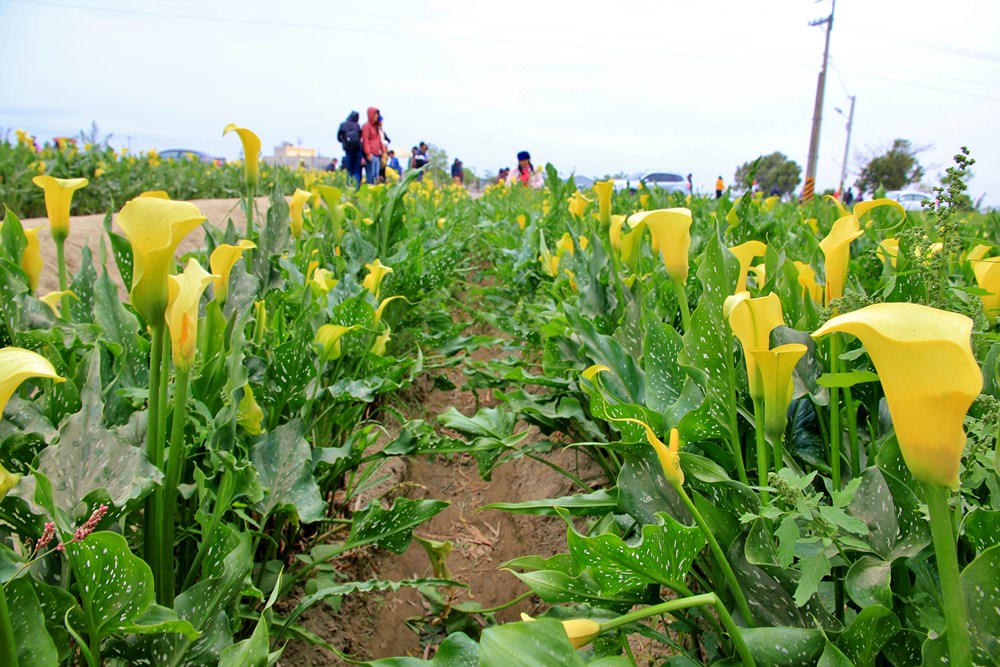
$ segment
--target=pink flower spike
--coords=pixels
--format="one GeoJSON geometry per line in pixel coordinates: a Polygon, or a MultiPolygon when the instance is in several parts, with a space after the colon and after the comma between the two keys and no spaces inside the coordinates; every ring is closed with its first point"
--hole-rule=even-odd
{"type": "Polygon", "coordinates": [[[55,524],[52,522],[47,522],[44,526],[43,533],[37,542],[35,547],[36,551],[41,549],[47,545],[51,541],[54,536],[55,530],[55,524]]]}

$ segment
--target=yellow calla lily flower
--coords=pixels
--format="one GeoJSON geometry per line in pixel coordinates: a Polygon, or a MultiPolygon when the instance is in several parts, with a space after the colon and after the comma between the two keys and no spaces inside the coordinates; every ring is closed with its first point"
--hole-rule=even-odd
{"type": "Polygon", "coordinates": [[[211,254],[209,262],[211,273],[216,276],[214,282],[215,299],[221,303],[227,299],[228,285],[232,269],[236,263],[242,256],[245,250],[256,248],[256,244],[248,240],[242,239],[236,245],[222,244],[216,247],[211,254]]]}
{"type": "Polygon", "coordinates": [[[608,228],[611,224],[611,217],[613,186],[613,180],[595,182],[592,187],[597,197],[598,205],[598,218],[603,228],[608,228]]]}
{"type": "Polygon", "coordinates": [[[78,297],[70,290],[55,290],[39,298],[41,301],[50,307],[56,317],[60,316],[60,308],[63,297],[68,296],[75,299],[78,297]]]}
{"type": "Polygon", "coordinates": [[[586,197],[579,191],[575,191],[569,199],[568,207],[571,214],[578,219],[582,219],[585,213],[587,206],[591,200],[586,197]]]}
{"type": "Polygon", "coordinates": [[[622,261],[626,263],[633,272],[636,269],[641,252],[641,241],[646,227],[646,223],[640,219],[633,225],[630,217],[628,223],[631,231],[621,237],[621,241],[620,254],[622,261]]]}
{"type": "Polygon", "coordinates": [[[230,123],[224,129],[223,136],[234,130],[239,137],[242,145],[244,157],[244,177],[252,196],[256,189],[259,178],[259,157],[261,149],[261,143],[259,137],[249,129],[237,127],[235,123],[230,123]]]}
{"type": "Polygon", "coordinates": [[[162,190],[153,190],[149,191],[144,191],[137,196],[142,197],[149,197],[161,199],[170,199],[169,195],[166,191],[162,190]]]}
{"type": "Polygon", "coordinates": [[[5,347],[0,350],[0,416],[15,391],[26,379],[34,377],[47,378],[59,383],[65,381],[63,377],[59,376],[50,362],[40,355],[32,351],[17,347],[5,347]]]}
{"type": "Polygon", "coordinates": [[[762,203],[761,206],[761,212],[769,212],[773,210],[776,205],[780,202],[780,196],[775,195],[767,197],[762,203]]]}
{"type": "Polygon", "coordinates": [[[774,292],[763,297],[751,298],[747,292],[742,292],[727,298],[724,304],[723,314],[728,320],[731,328],[743,347],[747,370],[750,395],[755,399],[763,398],[764,394],[757,362],[751,352],[755,350],[770,350],[770,334],[776,327],[784,324],[780,298],[774,292]]]}
{"type": "Polygon", "coordinates": [[[262,423],[264,418],[264,414],[262,409],[255,399],[251,386],[248,384],[243,387],[244,392],[237,409],[237,414],[236,418],[237,424],[243,428],[249,435],[259,435],[262,431],[262,423]]]}
{"type": "Polygon", "coordinates": [[[165,315],[171,339],[174,364],[179,368],[189,369],[193,363],[196,353],[198,314],[199,304],[204,291],[218,276],[208,273],[195,259],[190,258],[181,276],[168,276],[168,288],[169,300],[165,315]]]}
{"type": "Polygon", "coordinates": [[[16,487],[22,477],[22,475],[18,473],[12,473],[1,465],[0,466],[0,501],[15,487],[16,487]]]}
{"type": "Polygon", "coordinates": [[[746,287],[747,275],[753,258],[765,255],[767,247],[765,243],[756,240],[752,240],[728,249],[738,258],[740,267],[740,273],[734,293],[746,291],[746,287]]]}
{"type": "Polygon", "coordinates": [[[289,205],[290,225],[292,236],[296,239],[300,239],[303,229],[303,210],[305,204],[312,195],[309,191],[296,188],[293,194],[289,205]]]}
{"type": "Polygon", "coordinates": [[[815,271],[812,266],[797,260],[792,262],[798,271],[798,282],[803,289],[803,294],[807,294],[815,303],[822,303],[824,294],[824,288],[817,283],[815,271]]]}
{"type": "Polygon", "coordinates": [[[962,315],[913,303],[880,303],[832,318],[811,336],[817,338],[833,332],[849,333],[861,339],[880,377],[903,457],[915,479],[954,488],[959,485],[958,471],[966,438],[962,423],[968,409],[982,389],[983,377],[971,348],[972,319],[962,315]]]}
{"type": "Polygon", "coordinates": [[[567,230],[556,244],[557,255],[561,255],[563,253],[567,253],[572,257],[574,254],[574,246],[571,234],[567,230]]]}
{"type": "Polygon", "coordinates": [[[334,276],[333,272],[324,268],[317,268],[309,280],[308,284],[314,295],[319,296],[325,295],[340,282],[334,276]]]}
{"type": "Polygon", "coordinates": [[[185,236],[204,222],[206,218],[194,204],[155,198],[142,197],[130,200],[117,215],[117,222],[132,245],[134,262],[130,297],[134,307],[151,326],[163,323],[168,300],[168,276],[172,267],[177,246],[185,236]]]}
{"type": "Polygon", "coordinates": [[[388,304],[397,299],[406,299],[401,295],[395,295],[382,300],[379,304],[375,312],[375,317],[374,322],[377,324],[381,322],[381,318],[384,311],[388,304]]]}
{"type": "MultiPolygon", "coordinates": [[[[773,439],[777,439],[784,433],[787,423],[787,411],[793,396],[793,372],[798,362],[808,349],[804,344],[790,343],[771,349],[750,350],[748,354],[753,357],[758,369],[764,400],[764,410],[765,432],[773,439]]],[[[780,468],[781,461],[775,461],[776,465],[780,468]]]]}
{"type": "Polygon", "coordinates": [[[44,190],[44,199],[52,237],[57,243],[63,241],[68,236],[70,220],[70,210],[73,193],[77,190],[88,185],[88,179],[84,178],[61,179],[46,175],[39,175],[32,179],[33,183],[44,190]]]}
{"type": "Polygon", "coordinates": [[[523,214],[519,214],[516,219],[516,221],[521,231],[525,229],[527,222],[527,217],[523,214]]]}
{"type": "Polygon", "coordinates": [[[623,215],[615,215],[610,217],[609,228],[609,238],[612,248],[619,251],[621,248],[622,228],[627,217],[623,215]]]}
{"type": "Polygon", "coordinates": [[[755,278],[756,287],[758,290],[763,287],[766,282],[766,265],[762,263],[749,267],[749,273],[753,274],[755,278]]]}
{"type": "Polygon", "coordinates": [[[331,324],[325,324],[318,328],[315,339],[320,349],[320,359],[325,362],[338,359],[341,355],[341,338],[348,332],[358,328],[357,325],[350,326],[346,326],[331,324]]]}
{"type": "Polygon", "coordinates": [[[557,277],[559,272],[558,270],[560,259],[560,252],[553,256],[544,245],[541,250],[541,254],[538,259],[546,273],[552,277],[557,277]]]}
{"type": "Polygon", "coordinates": [[[995,316],[1000,309],[1000,257],[993,257],[974,261],[972,265],[978,286],[982,289],[992,293],[980,296],[987,316],[995,316]]]}
{"type": "Polygon", "coordinates": [[[838,217],[850,215],[850,213],[844,206],[840,200],[836,197],[832,195],[824,195],[824,199],[834,203],[838,210],[838,217]]]}
{"type": "Polygon", "coordinates": [[[863,216],[875,208],[882,206],[889,206],[896,209],[902,214],[905,219],[907,213],[900,203],[892,199],[884,198],[877,199],[859,202],[854,205],[852,214],[859,222],[863,216]]]}
{"type": "Polygon", "coordinates": [[[840,218],[835,222],[829,234],[819,244],[825,258],[826,288],[825,287],[826,303],[843,296],[850,257],[850,243],[863,234],[856,217],[851,214],[840,218]]]}
{"type": "Polygon", "coordinates": [[[28,276],[28,283],[32,293],[37,289],[43,266],[43,257],[41,252],[41,248],[38,236],[41,227],[30,228],[23,230],[26,238],[27,243],[22,255],[21,262],[21,267],[28,276]]]}
{"type": "MultiPolygon", "coordinates": [[[[590,619],[570,619],[561,621],[568,638],[575,649],[581,648],[592,642],[601,633],[601,627],[599,623],[590,619]]],[[[536,619],[523,612],[520,619],[524,622],[534,622],[536,619]]]]}
{"type": "Polygon", "coordinates": [[[392,268],[382,264],[379,258],[375,258],[374,262],[365,265],[369,272],[362,283],[364,287],[370,291],[378,299],[380,287],[382,281],[386,275],[393,272],[392,268]]]}
{"type": "Polygon", "coordinates": [[[817,235],[821,232],[819,232],[818,220],[814,217],[809,217],[802,222],[808,226],[809,226],[813,233],[817,235]]]}
{"type": "Polygon", "coordinates": [[[888,259],[893,267],[896,267],[897,258],[899,246],[899,240],[894,238],[887,238],[879,242],[876,250],[876,254],[883,263],[888,259]]]}
{"type": "Polygon", "coordinates": [[[378,336],[376,338],[371,349],[371,353],[377,356],[384,356],[386,352],[387,344],[391,338],[391,328],[386,324],[385,330],[378,336]]]}
{"type": "Polygon", "coordinates": [[[976,261],[987,257],[992,250],[992,246],[984,244],[978,244],[967,252],[963,258],[964,259],[970,261],[976,261]]]}
{"type": "Polygon", "coordinates": [[[689,208],[671,208],[637,213],[629,217],[629,224],[634,228],[640,223],[646,224],[660,249],[661,256],[670,279],[682,286],[688,279],[688,252],[691,244],[690,229],[693,217],[689,208]]]}
{"type": "Polygon", "coordinates": [[[649,205],[650,197],[648,193],[644,193],[639,195],[640,207],[644,210],[648,210],[649,205]]]}

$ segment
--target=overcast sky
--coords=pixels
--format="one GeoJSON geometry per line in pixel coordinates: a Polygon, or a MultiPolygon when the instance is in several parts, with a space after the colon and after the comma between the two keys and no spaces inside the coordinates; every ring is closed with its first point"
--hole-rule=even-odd
{"type": "MultiPolygon", "coordinates": [[[[94,121],[115,146],[130,145],[133,150],[191,148],[234,159],[240,151],[237,137],[221,133],[230,121],[258,132],[267,155],[283,141],[319,148],[322,155],[340,156],[335,129],[351,110],[379,106],[398,155],[423,139],[482,174],[515,164],[518,150],[529,150],[536,164],[551,162],[562,172],[596,176],[651,168],[693,174],[696,190],[709,191],[720,173],[729,184],[737,165],[777,149],[805,168],[825,27],[808,24],[831,14],[830,0],[660,0],[568,1],[386,0],[376,3],[309,0],[0,0],[0,134],[20,127],[43,139],[80,132],[94,121]]],[[[934,185],[960,146],[968,145],[977,161],[970,193],[1000,207],[1000,4],[994,0],[839,0],[835,8],[816,188],[837,187],[845,153],[846,115],[851,94],[857,97],[847,181],[852,184],[863,158],[900,137],[929,148],[918,156],[934,185]]]]}

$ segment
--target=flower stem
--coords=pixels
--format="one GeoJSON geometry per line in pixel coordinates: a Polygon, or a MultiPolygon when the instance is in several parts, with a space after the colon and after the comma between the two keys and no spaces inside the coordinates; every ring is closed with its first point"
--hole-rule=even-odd
{"type": "MultiPolygon", "coordinates": [[[[147,434],[147,455],[150,463],[159,469],[163,469],[164,441],[160,423],[163,419],[163,407],[161,403],[161,382],[163,354],[165,337],[165,321],[153,325],[151,338],[147,434]]],[[[145,509],[144,550],[145,559],[155,574],[159,572],[159,560],[163,555],[160,541],[162,534],[158,524],[163,514],[161,506],[163,498],[157,489],[147,497],[145,509]]]]}
{"type": "MultiPolygon", "coordinates": [[[[165,513],[160,518],[160,527],[162,531],[161,545],[171,557],[174,551],[175,531],[174,517],[178,494],[177,489],[185,457],[184,429],[186,414],[186,406],[189,383],[189,368],[178,365],[176,371],[174,400],[170,447],[167,456],[166,473],[162,489],[163,501],[161,509],[165,513]]],[[[164,606],[172,607],[173,598],[175,591],[174,558],[160,559],[160,570],[157,575],[158,598],[162,597],[164,606]]]]}
{"type": "MultiPolygon", "coordinates": [[[[841,440],[839,402],[839,391],[837,387],[831,387],[829,403],[830,417],[830,440],[831,448],[830,463],[833,487],[836,491],[841,489],[840,458],[841,440]]],[[[839,372],[840,336],[835,333],[830,336],[829,344],[830,368],[831,373],[839,372]]]]}
{"type": "Polygon", "coordinates": [[[768,457],[768,446],[766,440],[766,430],[763,400],[759,398],[753,398],[753,406],[755,425],[755,436],[757,456],[758,483],[761,488],[759,492],[762,505],[768,502],[769,495],[765,488],[768,484],[768,476],[770,467],[768,457]]]}
{"type": "Polygon", "coordinates": [[[942,593],[942,606],[947,622],[947,639],[949,650],[950,664],[956,667],[971,667],[970,637],[965,600],[961,586],[957,557],[956,540],[953,528],[951,512],[948,503],[948,490],[943,486],[932,483],[925,483],[924,488],[930,516],[930,524],[942,593]]]}
{"type": "Polygon", "coordinates": [[[690,310],[685,290],[685,286],[682,282],[671,280],[677,297],[681,316],[684,333],[690,331],[691,324],[690,319],[690,310]]]}
{"type": "Polygon", "coordinates": [[[713,554],[719,566],[723,571],[727,583],[732,592],[738,609],[748,627],[753,627],[753,619],[746,598],[726,557],[715,537],[701,514],[680,483],[673,486],[687,509],[692,516],[704,535],[713,554]]]}
{"type": "Polygon", "coordinates": [[[730,635],[735,649],[746,667],[755,667],[756,664],[737,626],[726,608],[715,593],[708,593],[677,599],[633,611],[601,624],[601,632],[614,629],[623,625],[643,619],[697,606],[713,606],[730,635]]]}
{"type": "Polygon", "coordinates": [[[17,649],[13,629],[6,597],[3,585],[0,585],[0,663],[14,667],[18,667],[17,649]]]}
{"type": "Polygon", "coordinates": [[[734,377],[735,362],[733,352],[731,337],[723,346],[725,350],[728,373],[729,409],[728,413],[730,437],[729,441],[730,449],[734,457],[740,481],[745,485],[749,483],[743,459],[743,449],[740,441],[737,414],[737,398],[734,377]]]}

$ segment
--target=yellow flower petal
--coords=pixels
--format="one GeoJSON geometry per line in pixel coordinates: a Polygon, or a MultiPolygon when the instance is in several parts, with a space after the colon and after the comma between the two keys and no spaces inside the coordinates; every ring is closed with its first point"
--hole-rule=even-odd
{"type": "Polygon", "coordinates": [[[597,197],[598,205],[598,218],[603,228],[608,228],[611,223],[611,212],[612,204],[613,184],[612,180],[594,182],[592,187],[597,197]]]}
{"type": "Polygon", "coordinates": [[[357,325],[349,326],[330,324],[323,324],[317,331],[315,340],[320,349],[320,359],[323,361],[330,361],[338,359],[341,355],[341,338],[348,332],[358,328],[357,325]]]}
{"type": "Polygon", "coordinates": [[[958,472],[966,437],[962,423],[967,410],[982,389],[983,378],[971,348],[972,320],[966,316],[913,303],[880,303],[834,317],[812,335],[818,337],[834,332],[849,333],[861,339],[880,377],[904,460],[916,479],[955,488],[959,484],[958,472]]]}
{"type": "Polygon", "coordinates": [[[896,266],[899,244],[898,239],[892,238],[888,238],[880,241],[876,250],[876,253],[880,260],[884,262],[888,259],[893,267],[896,266]]]}
{"type": "Polygon", "coordinates": [[[162,322],[168,299],[167,279],[174,260],[174,254],[179,243],[185,236],[204,222],[206,218],[194,204],[156,198],[142,197],[130,200],[117,215],[117,222],[132,245],[134,262],[132,285],[130,293],[132,304],[151,326],[162,322]]]}
{"type": "Polygon", "coordinates": [[[863,234],[856,217],[851,214],[840,218],[835,222],[829,234],[819,244],[825,256],[826,290],[826,303],[843,296],[850,257],[850,243],[863,234]]]}
{"type": "Polygon", "coordinates": [[[301,237],[303,226],[303,210],[305,204],[311,196],[311,192],[297,188],[293,194],[289,205],[290,225],[292,235],[296,240],[301,237]]]}
{"type": "Polygon", "coordinates": [[[33,177],[32,182],[43,189],[47,214],[49,219],[51,235],[57,242],[63,240],[69,235],[70,210],[73,194],[76,190],[88,185],[89,181],[85,178],[61,179],[46,175],[42,175],[33,177]]]}
{"type": "MultiPolygon", "coordinates": [[[[587,645],[595,639],[601,632],[601,627],[599,623],[590,619],[572,619],[561,621],[567,636],[574,648],[578,649],[587,645]]],[[[522,622],[534,622],[536,619],[523,612],[520,614],[522,622]]]]}
{"type": "Polygon", "coordinates": [[[1000,257],[992,257],[975,261],[972,264],[973,269],[978,285],[982,289],[991,293],[981,296],[986,315],[995,316],[1000,310],[1000,257]]]}
{"type": "Polygon", "coordinates": [[[243,387],[244,391],[243,395],[237,408],[237,424],[243,428],[249,435],[259,435],[262,431],[262,423],[264,418],[264,414],[262,409],[255,399],[251,386],[248,384],[243,387]]]}
{"type": "MultiPolygon", "coordinates": [[[[749,351],[757,366],[762,386],[765,418],[765,431],[773,438],[778,438],[784,433],[787,423],[787,411],[793,395],[793,372],[798,362],[808,349],[804,344],[790,343],[769,350],[763,349],[749,351]]],[[[780,467],[780,462],[776,462],[780,467]]]]}
{"type": "Polygon", "coordinates": [[[738,258],[740,267],[740,273],[734,293],[745,291],[746,287],[747,274],[753,258],[763,256],[766,252],[767,246],[762,241],[752,240],[728,249],[738,258]]]}
{"type": "Polygon", "coordinates": [[[58,375],[50,362],[40,355],[32,351],[16,347],[8,347],[0,349],[0,415],[11,397],[22,382],[29,378],[36,377],[52,379],[56,382],[63,382],[64,378],[58,375]]]}
{"type": "Polygon", "coordinates": [[[569,203],[568,207],[571,214],[578,219],[582,219],[585,213],[587,205],[591,201],[580,192],[576,190],[569,199],[569,203]]]}
{"type": "Polygon", "coordinates": [[[663,261],[669,277],[675,282],[682,284],[686,283],[688,275],[688,254],[691,242],[690,231],[692,216],[690,209],[684,208],[671,208],[637,213],[629,217],[629,223],[633,228],[642,223],[646,224],[659,247],[663,261]]]}
{"type": "Polygon", "coordinates": [[[60,317],[60,307],[63,296],[69,296],[74,299],[77,299],[76,295],[70,290],[58,290],[47,293],[39,299],[51,308],[56,317],[60,317]]]}
{"type": "Polygon", "coordinates": [[[21,262],[21,266],[27,275],[29,287],[33,292],[37,289],[43,267],[43,257],[41,252],[41,248],[38,236],[41,227],[30,228],[23,230],[26,238],[27,243],[22,255],[21,262]]]}
{"type": "Polygon", "coordinates": [[[174,364],[180,368],[190,368],[194,360],[196,351],[198,315],[199,305],[203,292],[218,276],[209,273],[192,257],[180,276],[168,276],[168,304],[165,315],[171,339],[174,364]]]}
{"type": "Polygon", "coordinates": [[[392,268],[382,264],[379,258],[375,258],[374,262],[365,265],[369,272],[363,281],[362,285],[372,293],[377,299],[379,295],[380,285],[386,275],[393,272],[392,268]]]}
{"type": "Polygon", "coordinates": [[[764,297],[752,298],[745,291],[727,298],[724,304],[724,316],[728,319],[730,326],[742,345],[747,369],[750,395],[755,399],[763,398],[763,388],[756,360],[751,352],[757,350],[770,350],[770,334],[776,327],[784,324],[781,302],[777,294],[771,293],[764,297]]]}
{"type": "Polygon", "coordinates": [[[226,300],[229,282],[232,269],[236,263],[242,256],[245,250],[256,248],[256,244],[243,238],[236,245],[222,244],[216,247],[211,254],[209,259],[211,273],[215,275],[214,284],[215,299],[221,303],[226,300]]]}
{"type": "Polygon", "coordinates": [[[255,192],[259,177],[259,160],[261,145],[259,137],[249,129],[237,127],[234,123],[230,123],[224,129],[223,136],[234,130],[238,134],[243,148],[244,160],[244,174],[246,183],[250,188],[251,192],[255,192]]]}
{"type": "Polygon", "coordinates": [[[824,288],[817,283],[815,271],[812,266],[799,261],[792,262],[798,271],[798,282],[803,289],[803,294],[807,294],[815,303],[823,303],[824,288]]]}

